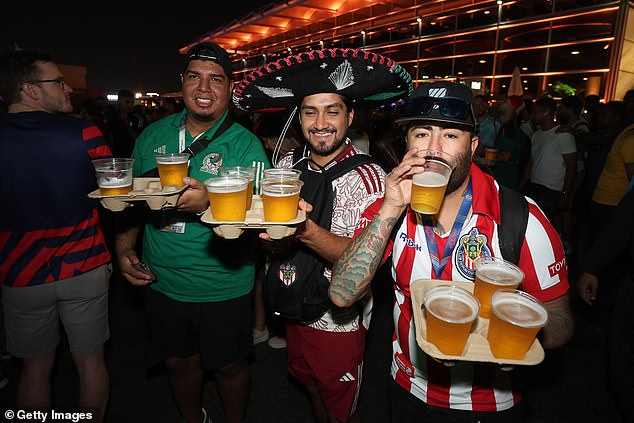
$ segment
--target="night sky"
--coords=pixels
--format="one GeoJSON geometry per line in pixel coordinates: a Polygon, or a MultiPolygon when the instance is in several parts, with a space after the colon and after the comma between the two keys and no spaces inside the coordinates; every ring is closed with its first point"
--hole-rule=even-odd
{"type": "Polygon", "coordinates": [[[100,2],[83,2],[74,6],[65,2],[44,2],[12,1],[11,9],[18,9],[13,12],[4,12],[0,32],[0,51],[13,50],[15,44],[23,50],[41,50],[52,54],[56,63],[87,67],[87,83],[89,92],[115,93],[122,88],[144,92],[152,91],[162,93],[180,90],[179,74],[182,70],[183,56],[178,53],[178,49],[204,34],[228,22],[241,17],[269,3],[265,1],[243,0],[224,2],[213,0],[193,0],[166,2],[107,0],[100,2]],[[231,11],[220,11],[230,6],[231,11]]]}

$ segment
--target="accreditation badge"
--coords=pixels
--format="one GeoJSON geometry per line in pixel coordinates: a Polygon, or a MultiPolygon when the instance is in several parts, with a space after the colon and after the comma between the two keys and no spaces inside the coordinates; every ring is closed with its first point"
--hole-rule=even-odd
{"type": "Polygon", "coordinates": [[[177,233],[181,234],[185,233],[186,223],[184,217],[181,213],[167,212],[161,212],[160,219],[160,231],[170,233],[177,233]]]}

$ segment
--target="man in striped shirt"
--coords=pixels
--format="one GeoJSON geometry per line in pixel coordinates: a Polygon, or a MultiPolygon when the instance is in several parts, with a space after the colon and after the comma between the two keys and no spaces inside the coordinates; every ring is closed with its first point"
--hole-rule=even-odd
{"type": "Polygon", "coordinates": [[[62,321],[79,377],[79,406],[92,409],[94,421],[101,421],[107,404],[109,385],[103,346],[109,337],[108,312],[108,290],[111,271],[111,259],[99,222],[97,203],[87,195],[98,187],[92,160],[112,156],[100,130],[90,121],[71,115],[73,108],[70,101],[71,87],[66,84],[58,67],[48,54],[26,51],[15,51],[0,55],[0,93],[8,104],[8,113],[0,114],[0,196],[4,204],[0,208],[0,279],[9,353],[22,359],[22,373],[18,387],[17,406],[28,409],[47,409],[51,407],[50,378],[60,337],[59,321],[62,321]]]}
{"type": "MultiPolygon", "coordinates": [[[[453,366],[446,366],[425,354],[416,343],[410,285],[416,279],[436,279],[473,282],[475,273],[471,263],[480,256],[501,256],[498,237],[498,226],[501,222],[498,186],[491,177],[472,164],[472,157],[480,141],[474,134],[475,122],[471,108],[472,91],[464,85],[443,81],[422,85],[411,94],[404,116],[398,120],[406,125],[408,151],[400,164],[387,176],[385,197],[368,208],[360,220],[368,225],[356,231],[355,238],[334,266],[329,296],[336,306],[348,306],[363,297],[378,266],[391,255],[395,294],[392,375],[394,382],[391,387],[393,422],[423,421],[428,422],[523,422],[523,412],[520,393],[513,389],[510,372],[502,371],[496,364],[459,361],[453,366]],[[426,149],[440,150],[454,157],[455,164],[440,211],[431,218],[421,218],[408,208],[413,175],[420,172],[424,159],[420,152],[426,149]],[[391,236],[397,221],[396,236],[391,236]],[[398,219],[405,212],[405,219],[398,219]]],[[[572,335],[574,325],[569,306],[567,266],[561,242],[555,230],[534,202],[528,198],[529,217],[518,265],[526,276],[520,288],[539,299],[549,310],[549,321],[538,336],[545,349],[562,346],[572,335]]]]}

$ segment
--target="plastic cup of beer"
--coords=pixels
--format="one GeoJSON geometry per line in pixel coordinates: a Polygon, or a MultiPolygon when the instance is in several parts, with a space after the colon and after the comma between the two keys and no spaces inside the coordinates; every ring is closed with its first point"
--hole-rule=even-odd
{"type": "Polygon", "coordinates": [[[263,170],[264,179],[270,179],[273,177],[284,177],[288,179],[293,179],[298,180],[301,174],[301,170],[288,168],[270,168],[263,170]]]}
{"type": "Polygon", "coordinates": [[[208,192],[211,212],[214,219],[220,221],[243,222],[246,217],[246,210],[247,190],[249,183],[248,179],[239,175],[225,175],[207,179],[205,183],[208,192]]]}
{"type": "Polygon", "coordinates": [[[435,345],[444,355],[461,355],[463,351],[473,323],[478,316],[479,306],[477,299],[465,289],[452,285],[439,285],[427,290],[424,299],[424,307],[426,315],[426,333],[427,341],[435,345]]]}
{"type": "Polygon", "coordinates": [[[485,150],[485,159],[487,160],[494,161],[497,159],[498,149],[489,147],[486,147],[485,150]]]}
{"type": "Polygon", "coordinates": [[[488,256],[478,258],[474,263],[475,272],[474,293],[480,304],[480,316],[486,318],[491,317],[491,298],[494,292],[500,289],[516,289],[523,280],[525,275],[523,271],[517,266],[512,263],[507,261],[500,257],[492,257],[488,256]]]}
{"type": "Polygon", "coordinates": [[[449,154],[436,150],[424,150],[426,161],[422,166],[423,172],[413,175],[410,205],[412,209],[419,213],[430,215],[437,214],[443,201],[446,189],[453,167],[453,159],[449,154]]]}
{"type": "Polygon", "coordinates": [[[298,179],[289,179],[283,176],[266,176],[262,182],[262,201],[263,205],[264,221],[269,222],[286,222],[295,219],[297,215],[299,198],[301,189],[303,182],[298,179]]]}
{"type": "Polygon", "coordinates": [[[540,329],[545,326],[548,320],[548,313],[546,308],[535,298],[529,294],[522,291],[503,289],[495,292],[492,297],[492,313],[487,338],[492,354],[497,358],[520,360],[524,358],[540,329]]]}
{"type": "Polygon", "coordinates": [[[247,205],[246,209],[249,210],[251,209],[256,171],[256,167],[250,166],[221,166],[218,173],[220,176],[229,175],[237,175],[242,176],[249,179],[249,184],[247,190],[247,205]]]}
{"type": "Polygon", "coordinates": [[[97,181],[101,195],[117,195],[126,194],[132,190],[133,176],[133,164],[134,160],[129,158],[107,158],[92,160],[96,173],[97,181]]]}
{"type": "Polygon", "coordinates": [[[180,187],[184,186],[183,178],[188,177],[188,162],[190,157],[189,154],[183,153],[169,153],[167,154],[160,154],[156,156],[156,160],[160,179],[161,186],[164,187],[171,185],[175,185],[180,187]]]}

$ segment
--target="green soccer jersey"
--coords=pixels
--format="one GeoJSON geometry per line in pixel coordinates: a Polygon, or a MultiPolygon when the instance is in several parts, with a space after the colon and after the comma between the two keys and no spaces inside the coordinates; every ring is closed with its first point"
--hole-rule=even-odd
{"type": "MultiPolygon", "coordinates": [[[[145,227],[143,242],[143,257],[157,277],[157,281],[149,285],[154,289],[178,301],[197,302],[224,301],[247,294],[252,290],[254,281],[257,234],[248,230],[236,240],[228,240],[215,235],[210,226],[200,221],[200,217],[193,213],[157,211],[151,211],[145,227]]],[[[248,166],[255,165],[265,168],[271,167],[261,142],[255,135],[239,124],[235,123],[189,161],[189,176],[202,181],[217,175],[219,166],[248,166]]],[[[169,116],[150,125],[137,138],[133,152],[135,177],[156,167],[155,155],[161,153],[176,153],[182,151],[183,141],[188,147],[193,141],[192,135],[180,127],[187,111],[169,116]]],[[[226,117],[226,113],[222,120],[203,135],[211,138],[226,117]]]]}

